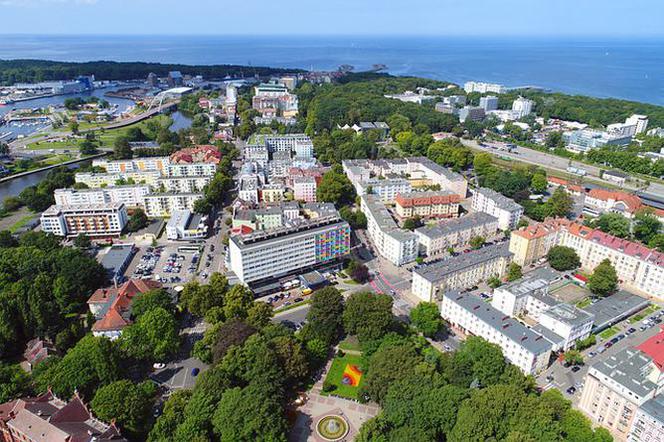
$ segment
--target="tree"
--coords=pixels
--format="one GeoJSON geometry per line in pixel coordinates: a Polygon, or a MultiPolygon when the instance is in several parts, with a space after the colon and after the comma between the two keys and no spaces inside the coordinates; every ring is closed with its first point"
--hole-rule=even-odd
{"type": "Polygon", "coordinates": [[[148,218],[143,209],[138,208],[134,210],[133,214],[130,217],[127,223],[127,230],[131,232],[135,232],[140,230],[146,227],[149,223],[148,218]]]}
{"type": "Polygon", "coordinates": [[[487,283],[489,286],[490,287],[495,289],[501,285],[502,285],[502,282],[498,276],[494,275],[488,279],[487,283]]]}
{"type": "Polygon", "coordinates": [[[8,212],[12,212],[18,209],[23,206],[23,203],[20,198],[13,196],[9,196],[4,199],[3,203],[3,207],[4,211],[8,212]]]}
{"type": "Polygon", "coordinates": [[[17,364],[12,365],[0,363],[0,403],[5,403],[11,400],[24,395],[29,391],[30,385],[30,376],[17,364]]]}
{"type": "Polygon", "coordinates": [[[416,215],[416,216],[406,219],[403,224],[403,229],[409,230],[413,231],[416,227],[417,228],[421,226],[421,219],[420,217],[416,215]]]}
{"type": "Polygon", "coordinates": [[[173,313],[174,309],[173,299],[167,291],[163,289],[154,289],[146,292],[137,294],[134,298],[131,305],[131,313],[133,318],[139,318],[149,311],[157,308],[161,308],[169,312],[173,313]]]}
{"type": "Polygon", "coordinates": [[[224,303],[224,297],[228,289],[228,283],[226,277],[216,272],[210,276],[209,285],[202,285],[196,281],[192,281],[186,284],[180,295],[180,304],[184,306],[189,312],[196,316],[203,316],[211,309],[215,307],[223,307],[224,303]]]}
{"type": "Polygon", "coordinates": [[[253,296],[251,290],[240,284],[236,284],[227,292],[224,301],[224,314],[227,319],[236,318],[243,319],[247,317],[249,309],[252,307],[253,301],[253,296]]]}
{"type": "Polygon", "coordinates": [[[230,319],[215,329],[214,334],[217,338],[217,339],[212,348],[212,361],[216,364],[222,360],[231,346],[240,346],[252,335],[256,333],[256,329],[239,319],[230,319]]]}
{"type": "Polygon", "coordinates": [[[147,440],[151,442],[158,442],[171,439],[175,433],[177,428],[185,419],[185,412],[186,408],[193,391],[186,389],[180,389],[173,392],[165,403],[163,409],[162,413],[157,420],[150,433],[147,440]]]}
{"type": "Polygon", "coordinates": [[[507,366],[502,352],[499,346],[492,344],[481,338],[471,336],[463,342],[453,357],[452,367],[469,367],[470,381],[477,380],[483,386],[487,386],[494,385],[500,382],[501,378],[504,373],[507,366]]]}
{"type": "Polygon", "coordinates": [[[410,319],[413,324],[424,336],[431,337],[436,335],[443,325],[439,308],[435,303],[427,302],[420,302],[417,306],[410,311],[410,319]]]}
{"type": "Polygon", "coordinates": [[[353,209],[348,206],[343,206],[339,211],[340,215],[343,219],[349,223],[350,227],[354,230],[362,229],[366,229],[367,225],[367,219],[365,215],[359,210],[353,211],[353,209]]]}
{"type": "Polygon", "coordinates": [[[566,271],[578,268],[581,264],[579,256],[573,248],[564,246],[553,246],[547,254],[547,259],[551,267],[559,271],[566,271]]]}
{"type": "Polygon", "coordinates": [[[584,361],[582,356],[580,352],[577,350],[572,349],[565,352],[563,356],[564,360],[568,363],[572,365],[579,365],[583,364],[584,361]]]}
{"type": "Polygon", "coordinates": [[[247,312],[247,323],[252,326],[260,329],[270,324],[274,313],[272,306],[264,302],[253,302],[253,303],[247,312]]]}
{"type": "Polygon", "coordinates": [[[591,292],[599,296],[608,296],[617,290],[618,284],[618,278],[614,267],[609,259],[605,259],[600,264],[596,266],[592,274],[589,278],[588,287],[591,292]]]}
{"type": "Polygon", "coordinates": [[[486,239],[482,236],[474,236],[476,237],[472,237],[469,241],[469,245],[474,249],[480,249],[484,244],[486,239]]]}
{"type": "Polygon", "coordinates": [[[473,166],[475,173],[479,176],[487,175],[486,174],[493,169],[492,163],[492,159],[490,154],[483,152],[478,154],[474,155],[473,166]]]}
{"type": "Polygon", "coordinates": [[[620,238],[628,238],[630,235],[630,221],[622,215],[618,213],[604,213],[595,221],[595,225],[604,232],[620,238]]]}
{"type": "Polygon", "coordinates": [[[71,132],[75,135],[78,135],[79,133],[79,124],[77,121],[73,120],[69,123],[69,128],[71,132]]]}
{"type": "Polygon", "coordinates": [[[124,329],[120,341],[121,348],[129,355],[136,358],[151,361],[162,361],[166,359],[177,351],[180,344],[177,324],[172,314],[160,306],[148,311],[139,317],[135,323],[124,329]]]}
{"type": "Polygon", "coordinates": [[[18,242],[14,236],[12,235],[10,231],[6,230],[2,230],[1,232],[0,230],[0,248],[9,248],[18,246],[18,242]]]}
{"type": "Polygon", "coordinates": [[[215,433],[221,442],[252,441],[276,442],[281,441],[285,442],[287,426],[281,405],[278,400],[278,395],[268,390],[263,386],[253,383],[244,388],[233,388],[224,392],[212,419],[215,433]]]}
{"type": "Polygon", "coordinates": [[[521,266],[515,263],[510,263],[509,267],[508,268],[507,280],[511,282],[520,279],[522,276],[522,271],[521,266]]]}
{"type": "Polygon", "coordinates": [[[656,216],[646,211],[641,211],[636,214],[633,232],[636,239],[646,244],[648,244],[658,235],[662,228],[662,224],[656,216]]]}
{"type": "Polygon", "coordinates": [[[82,155],[92,155],[97,153],[97,146],[91,141],[87,139],[86,139],[81,142],[79,146],[79,150],[82,155]]]}
{"type": "Polygon", "coordinates": [[[558,187],[554,192],[551,197],[546,203],[548,210],[548,216],[559,217],[567,217],[571,211],[573,207],[574,202],[570,195],[561,187],[558,187]]]}
{"type": "Polygon", "coordinates": [[[531,189],[536,193],[541,194],[546,192],[548,183],[546,175],[541,173],[537,173],[532,176],[531,182],[531,189]]]}
{"type": "Polygon", "coordinates": [[[343,316],[343,322],[346,333],[356,335],[360,341],[366,341],[379,338],[385,334],[391,326],[393,321],[392,310],[392,298],[384,294],[376,294],[369,292],[355,292],[346,301],[343,316]]]}
{"type": "Polygon", "coordinates": [[[114,151],[113,155],[115,159],[130,159],[133,157],[133,153],[128,137],[117,137],[114,142],[114,151]]]}
{"type": "Polygon", "coordinates": [[[562,132],[558,131],[552,131],[547,134],[545,141],[545,145],[550,148],[559,148],[564,147],[564,141],[562,136],[562,132]]]}
{"type": "Polygon", "coordinates": [[[85,234],[81,233],[74,239],[74,246],[80,249],[86,249],[90,248],[92,243],[91,242],[90,238],[85,234]]]}
{"type": "Polygon", "coordinates": [[[325,343],[330,344],[334,342],[339,338],[342,328],[342,317],[344,308],[343,301],[343,297],[339,291],[333,287],[325,287],[318,290],[312,294],[310,308],[307,314],[307,323],[302,333],[310,339],[319,339],[325,343]]]}
{"type": "Polygon", "coordinates": [[[35,376],[36,389],[40,392],[45,392],[49,386],[58,397],[71,397],[77,390],[84,398],[91,399],[95,390],[99,387],[117,380],[120,374],[120,357],[115,344],[106,338],[87,335],[80,340],[61,360],[53,359],[52,363],[46,365],[43,370],[38,370],[35,376]]]}
{"type": "Polygon", "coordinates": [[[360,283],[364,283],[369,280],[369,271],[367,266],[355,260],[351,260],[348,264],[346,271],[354,281],[360,283]]]}
{"type": "Polygon", "coordinates": [[[156,394],[156,385],[151,381],[146,381],[140,384],[135,384],[128,380],[120,380],[99,388],[96,392],[91,404],[92,411],[97,418],[107,422],[114,421],[124,430],[135,436],[145,431],[150,417],[151,408],[156,394]]]}
{"type": "Polygon", "coordinates": [[[356,195],[355,188],[343,172],[341,165],[335,165],[332,169],[324,174],[316,191],[318,201],[334,203],[338,207],[353,204],[356,195]]]}
{"type": "Polygon", "coordinates": [[[366,372],[364,385],[361,387],[360,394],[366,394],[373,400],[382,404],[386,397],[390,387],[394,382],[411,377],[416,371],[418,366],[423,360],[412,345],[405,343],[394,344],[384,343],[369,359],[368,366],[366,372]]]}

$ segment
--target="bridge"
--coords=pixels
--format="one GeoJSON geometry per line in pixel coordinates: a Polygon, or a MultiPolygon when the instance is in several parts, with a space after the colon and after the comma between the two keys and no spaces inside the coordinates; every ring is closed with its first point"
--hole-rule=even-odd
{"type": "Polygon", "coordinates": [[[152,109],[148,109],[147,111],[135,116],[107,125],[84,130],[81,131],[81,133],[92,131],[96,131],[102,128],[106,130],[111,129],[115,129],[125,127],[147,119],[164,111],[174,108],[179,104],[180,100],[176,100],[165,104],[160,104],[159,106],[152,109]]]}

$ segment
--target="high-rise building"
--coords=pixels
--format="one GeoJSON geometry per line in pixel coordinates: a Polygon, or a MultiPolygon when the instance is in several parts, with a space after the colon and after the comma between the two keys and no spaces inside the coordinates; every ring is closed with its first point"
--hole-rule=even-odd
{"type": "Polygon", "coordinates": [[[53,205],[43,212],[40,219],[42,231],[58,236],[73,237],[83,234],[92,237],[118,237],[128,222],[128,215],[124,204],[110,203],[102,204],[81,204],[66,206],[53,205]]]}
{"type": "Polygon", "coordinates": [[[518,204],[511,199],[491,189],[485,188],[479,188],[475,190],[472,199],[472,206],[473,210],[486,213],[497,218],[500,230],[510,230],[515,229],[524,211],[523,207],[518,204]]]}
{"type": "Polygon", "coordinates": [[[485,112],[493,111],[498,109],[498,103],[499,101],[498,97],[494,96],[485,96],[480,98],[479,106],[484,109],[485,112]]]}
{"type": "Polygon", "coordinates": [[[531,113],[534,105],[534,101],[522,97],[518,97],[512,104],[512,109],[518,116],[518,118],[523,118],[531,113]]]}

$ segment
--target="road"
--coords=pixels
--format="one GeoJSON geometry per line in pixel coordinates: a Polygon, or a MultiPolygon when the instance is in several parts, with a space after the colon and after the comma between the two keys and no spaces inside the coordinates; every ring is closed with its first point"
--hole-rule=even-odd
{"type": "MultiPolygon", "coordinates": [[[[568,159],[536,150],[518,146],[510,152],[501,151],[485,146],[481,146],[476,140],[467,140],[461,139],[462,143],[468,147],[486,152],[499,157],[506,157],[516,161],[540,166],[566,173],[568,173],[566,169],[570,166],[570,160],[568,159]]],[[[584,169],[592,179],[604,183],[615,187],[615,183],[604,180],[599,178],[600,172],[599,167],[576,161],[571,161],[571,166],[584,169]]],[[[664,195],[664,185],[659,183],[651,183],[646,192],[658,195],[664,195]]],[[[639,187],[629,184],[627,184],[623,187],[628,190],[643,190],[643,186],[639,187]]]]}

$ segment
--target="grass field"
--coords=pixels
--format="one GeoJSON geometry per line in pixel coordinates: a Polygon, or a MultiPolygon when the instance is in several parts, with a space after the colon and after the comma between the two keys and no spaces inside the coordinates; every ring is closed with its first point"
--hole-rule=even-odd
{"type": "Polygon", "coordinates": [[[358,352],[361,350],[360,345],[356,337],[352,336],[350,336],[345,339],[339,343],[339,347],[341,350],[358,352]]]}
{"type": "Polygon", "coordinates": [[[327,375],[325,382],[332,384],[335,388],[331,391],[327,392],[321,392],[322,395],[328,395],[332,394],[338,396],[356,400],[358,392],[364,381],[364,375],[360,379],[359,385],[355,387],[347,385],[342,382],[344,371],[347,364],[356,365],[362,369],[361,362],[361,356],[347,354],[343,357],[335,357],[332,363],[330,370],[327,375]]]}
{"type": "Polygon", "coordinates": [[[633,316],[629,319],[629,323],[632,324],[636,323],[660,309],[660,307],[656,305],[653,304],[639,313],[633,316]]]}
{"type": "Polygon", "coordinates": [[[599,334],[600,337],[605,340],[609,339],[618,333],[620,329],[614,326],[609,328],[605,330],[599,334]]]}
{"type": "Polygon", "coordinates": [[[8,230],[12,233],[14,233],[19,229],[27,224],[30,220],[34,218],[35,214],[31,215],[27,215],[21,218],[12,225],[10,226],[8,230]]]}

